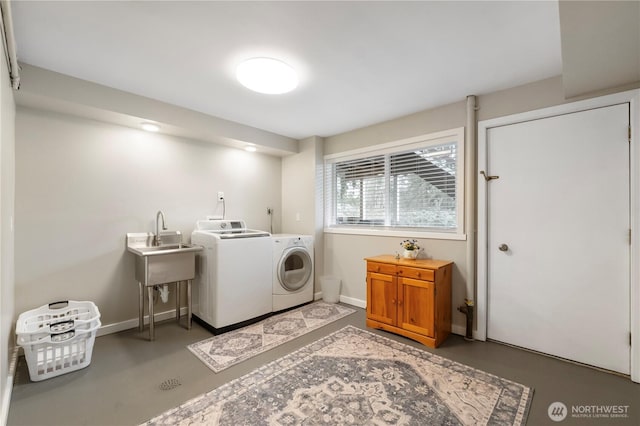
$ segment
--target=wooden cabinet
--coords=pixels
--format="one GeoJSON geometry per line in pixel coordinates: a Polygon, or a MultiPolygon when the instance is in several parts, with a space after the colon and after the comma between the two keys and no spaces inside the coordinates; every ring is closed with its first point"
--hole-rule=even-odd
{"type": "Polygon", "coordinates": [[[397,259],[391,255],[383,255],[364,259],[367,263],[367,326],[399,334],[434,348],[440,345],[451,332],[451,274],[453,262],[447,261],[423,259],[397,259]]]}

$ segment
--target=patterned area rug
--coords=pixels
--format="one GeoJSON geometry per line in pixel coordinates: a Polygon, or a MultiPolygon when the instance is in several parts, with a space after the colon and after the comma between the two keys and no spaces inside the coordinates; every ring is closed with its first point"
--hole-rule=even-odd
{"type": "Polygon", "coordinates": [[[319,301],[268,318],[258,323],[189,345],[188,349],[216,373],[242,361],[257,355],[272,348],[330,323],[355,312],[353,309],[339,305],[319,301]]]}
{"type": "Polygon", "coordinates": [[[522,385],[472,368],[352,326],[347,326],[337,332],[192,400],[149,421],[148,425],[328,425],[346,424],[365,425],[475,425],[480,424],[521,425],[526,422],[532,397],[532,389],[522,385]]]}

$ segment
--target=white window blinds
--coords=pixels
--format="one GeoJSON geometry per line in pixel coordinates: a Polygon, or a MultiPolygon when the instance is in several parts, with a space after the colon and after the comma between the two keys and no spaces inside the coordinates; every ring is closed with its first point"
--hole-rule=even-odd
{"type": "Polygon", "coordinates": [[[389,191],[390,219],[391,225],[400,226],[438,228],[443,229],[455,229],[457,221],[456,202],[457,198],[456,189],[456,143],[450,143],[417,151],[413,151],[390,155],[389,191]]]}
{"type": "Polygon", "coordinates": [[[336,197],[336,220],[338,224],[354,224],[385,225],[385,198],[386,194],[385,175],[385,159],[382,155],[348,161],[335,163],[336,197]]]}
{"type": "Polygon", "coordinates": [[[460,215],[461,203],[461,170],[459,154],[463,141],[461,137],[446,140],[426,141],[422,144],[400,145],[376,155],[361,154],[342,160],[338,158],[325,161],[325,184],[327,225],[336,227],[353,226],[357,227],[414,228],[439,232],[457,232],[461,226],[460,215]]]}

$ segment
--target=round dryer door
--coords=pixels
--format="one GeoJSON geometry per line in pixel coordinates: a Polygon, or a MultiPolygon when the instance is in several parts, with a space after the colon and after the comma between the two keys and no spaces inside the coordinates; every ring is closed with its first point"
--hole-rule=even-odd
{"type": "Polygon", "coordinates": [[[302,288],[308,281],[312,272],[312,261],[307,250],[297,247],[284,252],[278,266],[278,280],[284,289],[294,292],[302,288]]]}

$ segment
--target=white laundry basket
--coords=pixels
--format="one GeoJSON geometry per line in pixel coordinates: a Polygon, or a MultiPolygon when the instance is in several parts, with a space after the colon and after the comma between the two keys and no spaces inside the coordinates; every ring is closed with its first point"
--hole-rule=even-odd
{"type": "Polygon", "coordinates": [[[22,313],[19,317],[16,325],[17,343],[23,347],[31,381],[39,381],[84,368],[90,364],[97,329],[101,326],[99,309],[92,301],[66,301],[53,303],[22,313]]]}
{"type": "Polygon", "coordinates": [[[330,303],[338,303],[339,301],[340,295],[341,279],[337,277],[331,276],[321,276],[320,280],[322,291],[322,296],[324,301],[330,303]]]}

